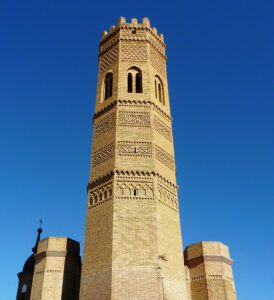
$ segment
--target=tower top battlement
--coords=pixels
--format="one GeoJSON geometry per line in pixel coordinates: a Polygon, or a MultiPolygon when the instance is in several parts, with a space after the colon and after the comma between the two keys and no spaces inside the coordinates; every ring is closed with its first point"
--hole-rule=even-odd
{"type": "Polygon", "coordinates": [[[127,23],[126,18],[125,18],[121,16],[118,20],[116,25],[112,25],[109,30],[110,31],[103,31],[102,34],[101,38],[101,42],[103,41],[116,31],[120,29],[130,29],[133,34],[137,33],[142,30],[142,31],[146,30],[151,32],[160,42],[164,44],[164,36],[162,33],[158,33],[156,28],[155,27],[151,27],[150,22],[150,20],[146,17],[142,18],[142,23],[138,23],[138,19],[136,18],[132,18],[130,23],[127,23]]]}

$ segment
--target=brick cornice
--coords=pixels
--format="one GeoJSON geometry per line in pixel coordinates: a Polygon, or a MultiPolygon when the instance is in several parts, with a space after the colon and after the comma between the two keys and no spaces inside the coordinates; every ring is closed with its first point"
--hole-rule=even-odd
{"type": "Polygon", "coordinates": [[[171,121],[173,120],[171,116],[168,114],[160,107],[155,103],[153,101],[145,99],[143,100],[129,100],[123,99],[125,100],[115,100],[108,105],[103,108],[99,110],[94,113],[93,120],[94,120],[101,116],[105,113],[109,111],[114,108],[117,104],[125,104],[134,106],[143,105],[152,106],[155,110],[159,112],[165,117],[169,120],[171,121]]]}
{"type": "Polygon", "coordinates": [[[205,255],[203,256],[199,256],[188,259],[189,258],[185,257],[185,263],[189,268],[196,266],[201,263],[210,261],[213,262],[219,262],[227,264],[230,266],[233,264],[233,260],[229,258],[225,257],[221,255],[205,255]]]}
{"type": "Polygon", "coordinates": [[[154,171],[131,170],[115,169],[115,170],[105,174],[105,175],[99,177],[92,181],[88,183],[87,188],[87,190],[99,186],[112,179],[114,175],[131,176],[155,176],[165,183],[166,184],[175,189],[178,190],[178,185],[172,182],[166,178],[162,174],[154,172],[154,171]]]}

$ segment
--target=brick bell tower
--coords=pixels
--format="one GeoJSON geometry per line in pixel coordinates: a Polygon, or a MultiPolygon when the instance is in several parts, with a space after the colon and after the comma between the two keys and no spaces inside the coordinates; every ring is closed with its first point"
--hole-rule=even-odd
{"type": "Polygon", "coordinates": [[[99,67],[96,102],[95,106],[91,163],[91,172],[88,187],[88,202],[83,265],[81,279],[80,300],[109,299],[166,299],[183,300],[187,299],[179,213],[179,208],[175,170],[174,151],[166,66],[165,45],[163,35],[157,33],[156,28],[152,28],[148,19],[144,18],[142,24],[135,19],[128,23],[121,17],[116,26],[111,26],[109,32],[103,31],[99,49],[99,67]]]}

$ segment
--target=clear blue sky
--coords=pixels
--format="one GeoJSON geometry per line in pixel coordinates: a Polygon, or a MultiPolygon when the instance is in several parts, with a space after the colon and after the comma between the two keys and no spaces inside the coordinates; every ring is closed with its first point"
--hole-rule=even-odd
{"type": "Polygon", "coordinates": [[[148,15],[153,26],[164,33],[167,45],[169,86],[174,124],[175,146],[184,245],[203,240],[219,240],[229,245],[234,264],[234,273],[237,292],[239,300],[265,300],[274,299],[274,217],[274,75],[273,2],[265,0],[238,0],[222,1],[218,0],[170,1],[95,1],[51,1],[28,1],[0,0],[0,186],[1,207],[0,212],[0,290],[0,300],[13,300],[16,294],[17,276],[34,243],[38,221],[42,216],[45,222],[43,236],[69,236],[83,243],[86,203],[86,189],[89,173],[92,122],[97,74],[97,51],[101,31],[116,23],[119,16],[142,18],[148,15]]]}

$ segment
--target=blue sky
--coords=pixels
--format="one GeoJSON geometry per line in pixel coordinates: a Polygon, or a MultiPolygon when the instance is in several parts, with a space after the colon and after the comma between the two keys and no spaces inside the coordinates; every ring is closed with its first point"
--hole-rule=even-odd
{"type": "Polygon", "coordinates": [[[89,173],[92,122],[97,74],[97,51],[101,31],[116,23],[119,16],[124,16],[129,20],[133,17],[141,18],[148,16],[154,26],[165,35],[167,45],[169,88],[172,109],[176,159],[184,245],[203,240],[219,240],[229,245],[234,264],[235,283],[239,299],[262,300],[274,299],[274,217],[274,117],[273,2],[265,0],[195,1],[150,1],[99,1],[95,4],[90,1],[0,1],[0,187],[0,231],[1,239],[0,262],[0,300],[13,300],[16,294],[17,276],[34,243],[39,219],[43,218],[45,222],[43,236],[68,236],[83,243],[86,202],[86,189],[89,173]]]}

